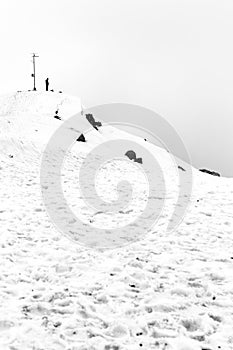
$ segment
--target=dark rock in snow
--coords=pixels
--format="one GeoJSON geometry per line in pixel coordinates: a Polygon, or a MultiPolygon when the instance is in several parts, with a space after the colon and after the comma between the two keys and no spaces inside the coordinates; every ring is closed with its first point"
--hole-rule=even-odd
{"type": "Polygon", "coordinates": [[[136,157],[136,153],[132,150],[130,150],[125,153],[125,154],[129,159],[134,161],[135,162],[142,164],[143,163],[142,158],[138,158],[136,157]]]}
{"type": "Polygon", "coordinates": [[[141,164],[143,163],[142,158],[136,158],[134,161],[141,164]]]}
{"type": "Polygon", "coordinates": [[[199,169],[199,171],[206,173],[211,175],[220,177],[221,175],[217,172],[206,169],[199,169]]]}
{"type": "Polygon", "coordinates": [[[135,160],[136,158],[136,153],[132,150],[130,150],[126,152],[125,155],[131,160],[135,160]]]}
{"type": "Polygon", "coordinates": [[[102,126],[102,123],[98,121],[95,121],[95,120],[92,114],[86,114],[86,118],[91,125],[97,130],[98,130],[97,126],[98,127],[102,126]]]}
{"type": "Polygon", "coordinates": [[[82,134],[80,134],[80,135],[77,139],[76,141],[81,142],[86,142],[85,136],[82,134]]]}

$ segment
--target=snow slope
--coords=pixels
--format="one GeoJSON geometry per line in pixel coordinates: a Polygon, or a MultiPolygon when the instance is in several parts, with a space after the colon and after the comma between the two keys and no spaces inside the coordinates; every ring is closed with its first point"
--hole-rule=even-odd
{"type": "MultiPolygon", "coordinates": [[[[233,241],[232,237],[233,179],[216,178],[193,169],[193,192],[189,209],[181,225],[172,233],[166,233],[167,221],[173,211],[177,196],[177,169],[171,161],[168,153],[150,144],[145,144],[161,163],[165,178],[167,197],[162,218],[153,229],[134,243],[112,250],[100,251],[78,244],[57,231],[47,214],[41,195],[40,182],[40,168],[42,152],[53,133],[59,128],[63,121],[53,118],[57,109],[63,120],[81,110],[81,104],[79,99],[62,94],[29,92],[22,92],[0,97],[0,171],[1,189],[0,220],[1,233],[0,240],[0,349],[67,350],[174,349],[178,350],[213,349],[233,349],[233,241]]],[[[71,207],[85,221],[91,220],[97,226],[112,225],[112,219],[94,211],[90,212],[84,204],[80,209],[76,187],[80,159],[96,145],[125,134],[107,125],[99,133],[93,129],[87,135],[87,144],[76,143],[65,160],[63,174],[63,190],[71,207]]],[[[139,192],[135,198],[134,206],[130,212],[119,213],[113,220],[125,223],[131,220],[131,215],[138,215],[143,208],[142,201],[136,202],[144,192],[139,192]]],[[[111,198],[111,185],[106,182],[106,173],[99,182],[99,191],[109,193],[105,199],[111,198]]],[[[84,118],[80,123],[80,130],[70,130],[78,137],[83,128],[91,127],[84,118]]],[[[119,175],[119,168],[112,171],[114,183],[119,175]]],[[[181,166],[185,168],[185,164],[179,160],[181,166]]],[[[134,177],[132,170],[128,176],[134,177]]],[[[188,176],[183,171],[182,176],[188,176]]]]}

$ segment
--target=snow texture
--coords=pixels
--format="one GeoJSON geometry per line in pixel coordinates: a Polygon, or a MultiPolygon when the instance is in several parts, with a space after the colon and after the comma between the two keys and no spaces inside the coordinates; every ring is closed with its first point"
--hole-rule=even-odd
{"type": "MultiPolygon", "coordinates": [[[[186,176],[186,172],[169,165],[166,152],[146,143],[161,161],[166,169],[168,195],[163,216],[156,227],[136,242],[117,249],[100,252],[77,244],[57,231],[47,214],[41,197],[40,182],[40,161],[43,150],[50,137],[66,118],[81,110],[81,103],[77,98],[55,93],[20,92],[15,94],[2,96],[0,100],[0,173],[1,189],[0,220],[1,233],[0,240],[0,349],[5,350],[134,350],[138,349],[189,350],[201,350],[233,349],[233,185],[233,179],[217,178],[194,170],[193,192],[189,209],[181,225],[172,233],[166,233],[166,222],[174,204],[177,191],[174,180],[176,175],[186,176]],[[53,118],[57,109],[61,120],[53,118]]],[[[74,155],[78,146],[82,154],[104,138],[118,137],[117,130],[106,126],[85,135],[87,143],[77,142],[72,153],[68,155],[64,167],[64,191],[67,195],[71,206],[78,206],[71,194],[73,185],[78,181],[75,176],[76,168],[74,155]]],[[[99,213],[88,213],[84,206],[81,213],[84,218],[90,216],[100,226],[108,219],[99,213]]],[[[106,182],[100,182],[99,190],[104,192],[106,182]]],[[[128,220],[131,212],[119,213],[128,220]]],[[[80,136],[81,130],[75,130],[76,136],[80,136]]],[[[180,160],[180,166],[185,170],[185,164],[180,160]]],[[[84,118],[82,123],[89,123],[84,118]]]]}

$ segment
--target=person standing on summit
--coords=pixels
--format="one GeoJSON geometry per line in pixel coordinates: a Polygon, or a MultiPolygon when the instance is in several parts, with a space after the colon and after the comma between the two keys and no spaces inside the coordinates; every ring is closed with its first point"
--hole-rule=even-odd
{"type": "Polygon", "coordinates": [[[49,78],[46,78],[45,82],[46,86],[46,91],[48,91],[49,85],[49,78]]]}

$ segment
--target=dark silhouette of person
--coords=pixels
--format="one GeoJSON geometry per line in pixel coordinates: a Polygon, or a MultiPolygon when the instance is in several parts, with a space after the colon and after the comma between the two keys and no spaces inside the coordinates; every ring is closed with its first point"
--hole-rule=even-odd
{"type": "Polygon", "coordinates": [[[46,78],[45,82],[46,86],[46,91],[48,91],[49,87],[49,78],[46,78]]]}

